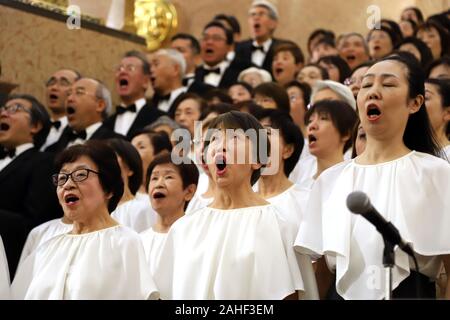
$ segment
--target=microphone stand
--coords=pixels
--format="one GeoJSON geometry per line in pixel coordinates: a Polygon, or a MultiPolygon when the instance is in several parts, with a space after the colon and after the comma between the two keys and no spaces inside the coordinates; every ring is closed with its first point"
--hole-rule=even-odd
{"type": "Polygon", "coordinates": [[[392,300],[392,268],[394,267],[395,263],[395,257],[394,248],[395,246],[385,239],[384,240],[383,263],[383,264],[385,268],[386,275],[385,286],[385,300],[392,300]]]}

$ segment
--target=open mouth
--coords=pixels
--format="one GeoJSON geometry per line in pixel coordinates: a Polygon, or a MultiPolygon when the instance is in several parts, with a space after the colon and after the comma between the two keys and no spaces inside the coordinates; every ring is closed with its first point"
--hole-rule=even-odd
{"type": "Polygon", "coordinates": [[[154,199],[159,199],[164,198],[167,196],[161,192],[154,192],[153,195],[152,195],[154,199]]]}
{"type": "Polygon", "coordinates": [[[348,55],[346,58],[347,62],[354,62],[356,58],[354,55],[348,55]]]}
{"type": "Polygon", "coordinates": [[[75,113],[75,108],[71,106],[68,106],[66,109],[67,114],[70,115],[75,113]]]}
{"type": "Polygon", "coordinates": [[[318,141],[317,140],[317,139],[314,135],[310,134],[308,136],[309,145],[313,144],[318,141]]]}
{"type": "Polygon", "coordinates": [[[214,50],[210,48],[209,48],[205,50],[206,54],[213,54],[214,52],[214,50]]]}
{"type": "Polygon", "coordinates": [[[377,105],[372,104],[367,107],[367,116],[370,121],[374,121],[380,118],[381,114],[381,112],[377,105]]]}
{"type": "Polygon", "coordinates": [[[257,31],[260,29],[261,25],[259,23],[255,23],[253,26],[254,30],[257,31]]]}
{"type": "Polygon", "coordinates": [[[226,160],[224,156],[220,155],[215,158],[215,163],[217,170],[217,175],[221,176],[225,174],[226,170],[226,160]]]}
{"type": "Polygon", "coordinates": [[[66,204],[68,205],[72,205],[78,202],[79,201],[79,197],[78,197],[74,195],[66,195],[64,199],[66,204]]]}
{"type": "Polygon", "coordinates": [[[279,76],[279,75],[283,73],[284,69],[282,68],[276,68],[275,71],[275,75],[279,76]]]}
{"type": "Polygon", "coordinates": [[[119,85],[122,89],[123,88],[127,87],[129,83],[127,79],[122,79],[119,81],[119,85]]]}
{"type": "Polygon", "coordinates": [[[49,97],[50,100],[53,101],[58,100],[58,96],[55,94],[50,94],[49,97]]]}
{"type": "Polygon", "coordinates": [[[377,51],[381,49],[381,46],[377,45],[373,47],[375,51],[377,51]]]}
{"type": "Polygon", "coordinates": [[[10,125],[6,123],[0,123],[0,131],[8,131],[10,129],[10,125]]]}

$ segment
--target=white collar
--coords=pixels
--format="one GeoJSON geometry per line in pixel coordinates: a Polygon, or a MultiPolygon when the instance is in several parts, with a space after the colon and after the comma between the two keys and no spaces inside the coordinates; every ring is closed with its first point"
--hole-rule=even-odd
{"type": "MultiPolygon", "coordinates": [[[[264,52],[267,53],[271,45],[273,40],[271,39],[273,38],[269,38],[269,39],[265,41],[262,45],[263,49],[264,47],[264,52]]],[[[254,47],[255,46],[260,46],[255,39],[253,42],[254,47]]]]}
{"type": "Polygon", "coordinates": [[[68,117],[66,116],[64,116],[60,118],[55,120],[56,119],[51,119],[52,122],[59,121],[61,124],[60,128],[63,128],[67,126],[68,124],[68,117]]]}
{"type": "Polygon", "coordinates": [[[28,150],[34,147],[34,144],[32,143],[25,143],[16,147],[16,152],[15,157],[19,156],[19,155],[28,150]]]}
{"type": "Polygon", "coordinates": [[[208,70],[209,70],[217,68],[219,68],[222,75],[224,71],[229,65],[229,61],[225,60],[221,61],[221,62],[214,66],[209,66],[206,64],[203,65],[204,68],[208,70]]]}
{"type": "Polygon", "coordinates": [[[86,133],[86,140],[88,140],[102,124],[102,122],[97,122],[89,126],[85,129],[86,133]]]}
{"type": "MultiPolygon", "coordinates": [[[[135,101],[134,100],[134,104],[136,107],[136,113],[140,112],[141,109],[146,105],[146,101],[145,97],[139,99],[135,101]]],[[[126,107],[128,106],[123,103],[121,103],[121,106],[126,107]]]]}

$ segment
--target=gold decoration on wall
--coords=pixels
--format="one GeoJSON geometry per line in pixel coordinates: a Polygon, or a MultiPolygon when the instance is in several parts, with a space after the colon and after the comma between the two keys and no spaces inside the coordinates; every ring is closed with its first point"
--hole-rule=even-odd
{"type": "Polygon", "coordinates": [[[172,4],[165,0],[136,0],[134,4],[135,5],[134,16],[134,23],[136,27],[136,33],[146,39],[148,49],[153,51],[161,47],[162,43],[173,35],[174,35],[178,26],[178,18],[176,10],[172,4]]]}

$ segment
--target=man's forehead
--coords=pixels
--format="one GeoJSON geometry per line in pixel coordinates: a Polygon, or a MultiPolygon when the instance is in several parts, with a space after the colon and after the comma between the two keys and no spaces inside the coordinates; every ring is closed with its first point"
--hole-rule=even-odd
{"type": "Polygon", "coordinates": [[[73,79],[77,78],[77,74],[72,70],[66,69],[63,69],[59,70],[54,73],[53,73],[51,77],[58,78],[64,78],[62,77],[69,79],[73,79]]]}
{"type": "Polygon", "coordinates": [[[94,89],[96,88],[98,83],[95,80],[86,78],[82,78],[74,83],[73,87],[76,89],[94,89]]]}
{"type": "Polygon", "coordinates": [[[124,63],[131,63],[137,65],[135,64],[140,65],[144,64],[143,63],[142,60],[136,57],[126,57],[122,58],[121,62],[124,63]]]}

